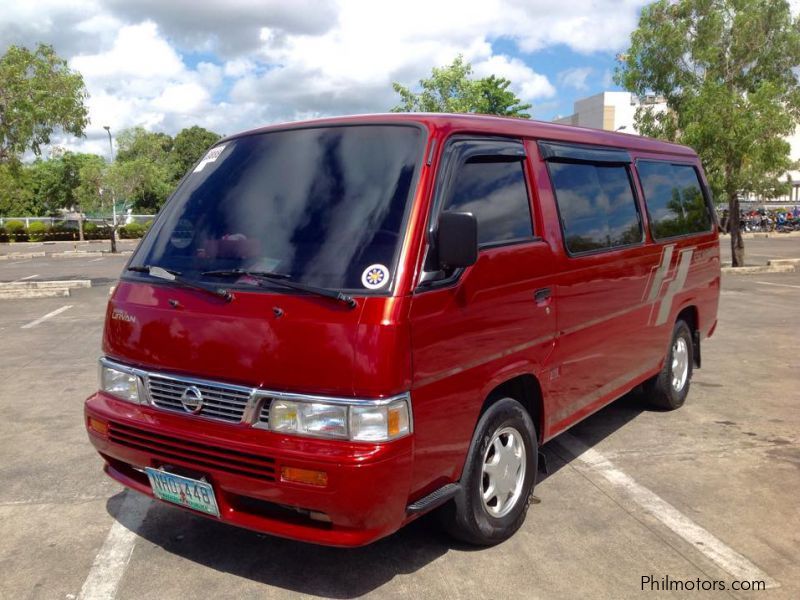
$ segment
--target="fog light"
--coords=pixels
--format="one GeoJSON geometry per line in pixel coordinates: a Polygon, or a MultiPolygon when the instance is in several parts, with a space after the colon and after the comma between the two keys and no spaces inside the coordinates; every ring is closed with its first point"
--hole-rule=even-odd
{"type": "Polygon", "coordinates": [[[281,480],[287,482],[300,483],[323,487],[327,485],[328,481],[327,473],[319,471],[285,466],[281,468],[281,480]]]}
{"type": "Polygon", "coordinates": [[[108,432],[108,425],[106,422],[98,420],[92,417],[88,417],[88,425],[89,429],[102,436],[107,438],[108,432]]]}
{"type": "Polygon", "coordinates": [[[310,511],[308,515],[310,519],[322,522],[331,523],[331,518],[325,513],[313,511],[310,511]]]}

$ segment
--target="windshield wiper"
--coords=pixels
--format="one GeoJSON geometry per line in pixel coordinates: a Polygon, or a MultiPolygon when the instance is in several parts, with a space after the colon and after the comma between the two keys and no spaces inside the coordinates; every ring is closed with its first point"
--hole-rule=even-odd
{"type": "Polygon", "coordinates": [[[129,266],[127,270],[135,272],[146,273],[153,277],[173,282],[183,287],[207,293],[223,299],[228,302],[232,301],[233,296],[228,290],[220,288],[216,289],[211,289],[183,278],[179,272],[162,268],[157,266],[148,265],[140,266],[129,266]]]}
{"type": "Polygon", "coordinates": [[[248,276],[258,280],[265,280],[292,289],[303,291],[323,297],[333,299],[345,303],[348,307],[353,308],[357,307],[357,302],[349,295],[336,291],[291,281],[289,275],[282,274],[263,271],[252,271],[241,269],[235,269],[231,270],[214,270],[201,273],[200,275],[218,277],[237,277],[248,276]]]}

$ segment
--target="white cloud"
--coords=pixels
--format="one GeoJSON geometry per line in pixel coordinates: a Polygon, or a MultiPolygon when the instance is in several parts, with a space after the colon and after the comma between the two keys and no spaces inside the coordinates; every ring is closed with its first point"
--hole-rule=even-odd
{"type": "Polygon", "coordinates": [[[98,146],[105,152],[103,126],[109,125],[115,133],[127,127],[140,125],[150,129],[162,129],[174,134],[180,128],[196,123],[206,124],[206,114],[213,108],[212,96],[223,82],[223,68],[206,60],[190,68],[178,52],[161,33],[155,23],[148,21],[143,23],[119,27],[107,50],[91,54],[79,54],[71,59],[70,66],[81,72],[90,93],[88,104],[91,122],[87,130],[87,139],[77,145],[82,149],[97,151],[98,146]]]}
{"type": "Polygon", "coordinates": [[[256,64],[251,60],[244,57],[240,57],[226,62],[224,66],[224,75],[228,77],[238,78],[256,70],[256,64]]]}
{"type": "Polygon", "coordinates": [[[511,88],[523,101],[530,102],[554,96],[557,91],[544,75],[537,73],[518,58],[510,58],[504,55],[493,55],[486,59],[473,64],[475,74],[481,78],[492,74],[509,79],[512,83],[511,88]]]}
{"type": "MultiPolygon", "coordinates": [[[[136,124],[172,132],[195,123],[224,134],[277,121],[337,114],[388,111],[398,100],[390,85],[394,80],[413,86],[435,66],[447,64],[460,53],[472,62],[476,76],[495,74],[512,80],[512,90],[524,101],[540,105],[557,94],[552,81],[525,60],[525,53],[560,45],[581,53],[623,50],[645,0],[576,0],[554,4],[551,0],[406,0],[400,4],[368,0],[230,0],[216,3],[194,0],[31,0],[11,3],[0,12],[0,51],[11,43],[49,42],[84,76],[88,88],[91,123],[85,140],[73,146],[106,152],[103,125],[109,124],[114,132],[136,124]],[[520,51],[514,56],[494,50],[492,44],[500,38],[520,51]]],[[[583,90],[589,73],[576,69],[557,79],[559,84],[583,90]]]]}
{"type": "Polygon", "coordinates": [[[567,69],[558,73],[557,82],[561,85],[580,91],[584,91],[588,89],[587,79],[593,73],[593,69],[590,67],[578,67],[567,69]]]}
{"type": "Polygon", "coordinates": [[[80,72],[87,79],[112,76],[116,78],[130,76],[141,78],[176,76],[183,68],[183,63],[176,50],[164,39],[159,35],[157,25],[150,20],[141,24],[121,27],[110,50],[92,55],[78,55],[71,60],[71,66],[80,72]]]}
{"type": "Polygon", "coordinates": [[[336,20],[336,7],[333,0],[229,0],[220,1],[200,0],[106,0],[107,7],[114,14],[133,21],[152,20],[158,22],[165,34],[176,40],[184,46],[196,50],[215,51],[227,56],[254,50],[259,46],[261,29],[270,28],[289,34],[314,35],[322,33],[334,25],[336,20]]]}
{"type": "Polygon", "coordinates": [[[206,105],[209,99],[209,95],[205,88],[197,83],[192,82],[190,83],[184,83],[174,84],[164,89],[160,96],[153,100],[153,106],[158,109],[171,113],[186,113],[195,114],[206,105]]]}

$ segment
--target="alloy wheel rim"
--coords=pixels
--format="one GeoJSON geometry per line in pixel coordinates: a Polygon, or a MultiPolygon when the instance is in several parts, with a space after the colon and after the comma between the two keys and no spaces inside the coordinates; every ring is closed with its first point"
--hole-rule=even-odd
{"type": "Polygon", "coordinates": [[[688,378],[689,362],[689,357],[688,346],[684,338],[679,337],[674,342],[672,350],[672,384],[673,388],[676,392],[680,392],[684,387],[688,378]]]}
{"type": "Polygon", "coordinates": [[[515,429],[511,427],[505,427],[495,432],[484,454],[481,481],[481,496],[484,508],[493,517],[500,518],[506,515],[516,506],[522,492],[526,470],[525,447],[521,434],[515,429]]]}

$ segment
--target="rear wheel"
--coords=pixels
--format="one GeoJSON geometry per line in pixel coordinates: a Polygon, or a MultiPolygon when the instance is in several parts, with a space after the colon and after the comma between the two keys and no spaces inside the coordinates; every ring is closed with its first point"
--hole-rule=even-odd
{"type": "Polygon", "coordinates": [[[656,407],[667,410],[674,410],[683,405],[688,394],[693,370],[693,361],[694,351],[691,331],[688,325],[680,319],[675,325],[669,349],[661,373],[644,383],[644,388],[649,401],[656,407]]]}
{"type": "Polygon", "coordinates": [[[477,545],[492,545],[503,541],[515,533],[524,522],[531,492],[536,478],[538,453],[535,429],[531,418],[519,402],[510,398],[503,398],[488,408],[478,423],[461,480],[461,489],[452,502],[442,509],[444,524],[449,533],[460,540],[477,545]]]}

